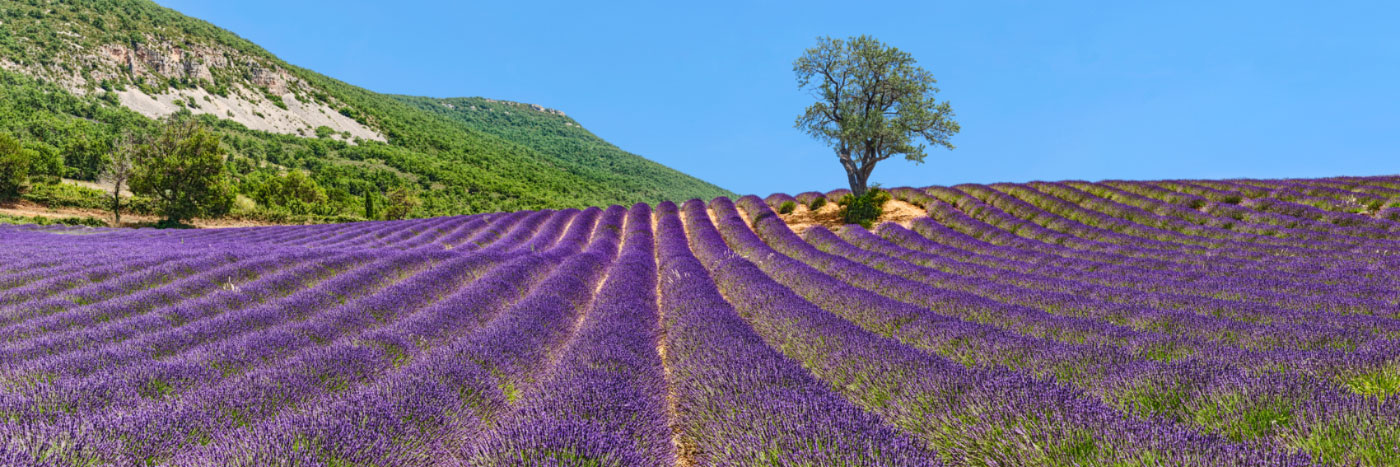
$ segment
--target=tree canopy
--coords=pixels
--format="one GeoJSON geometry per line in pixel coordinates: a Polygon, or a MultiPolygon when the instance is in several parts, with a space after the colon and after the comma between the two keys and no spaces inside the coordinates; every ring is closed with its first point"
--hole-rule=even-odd
{"type": "Polygon", "coordinates": [[[954,149],[948,139],[960,130],[950,103],[936,100],[938,89],[932,73],[918,66],[912,55],[866,35],[847,39],[819,38],[817,46],[809,49],[793,63],[799,88],[811,91],[817,99],[796,121],[796,127],[832,146],[848,176],[850,188],[855,196],[863,196],[867,190],[870,176],[878,162],[900,155],[918,164],[926,159],[926,144],[954,149]]]}
{"type": "Polygon", "coordinates": [[[158,210],[165,218],[167,223],[174,224],[196,217],[218,217],[230,211],[234,197],[232,186],[224,165],[225,152],[220,143],[219,137],[193,119],[169,119],[162,132],[141,147],[137,155],[138,162],[131,184],[132,192],[149,196],[155,201],[158,210]]]}
{"type": "Polygon", "coordinates": [[[0,201],[12,199],[19,196],[27,181],[30,162],[30,152],[22,147],[18,141],[9,135],[0,134],[0,201]]]}

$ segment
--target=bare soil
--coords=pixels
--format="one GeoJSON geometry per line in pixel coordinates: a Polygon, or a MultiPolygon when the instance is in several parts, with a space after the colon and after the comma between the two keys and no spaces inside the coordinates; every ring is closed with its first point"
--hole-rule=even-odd
{"type": "MultiPolygon", "coordinates": [[[[801,235],[808,229],[814,226],[822,226],[832,230],[837,229],[844,225],[839,213],[841,208],[834,203],[828,202],[815,212],[810,210],[804,205],[798,205],[792,213],[779,215],[796,234],[801,235]]],[[[907,228],[913,220],[928,215],[926,211],[908,202],[892,199],[885,203],[882,214],[876,223],[893,222],[907,228]]]]}

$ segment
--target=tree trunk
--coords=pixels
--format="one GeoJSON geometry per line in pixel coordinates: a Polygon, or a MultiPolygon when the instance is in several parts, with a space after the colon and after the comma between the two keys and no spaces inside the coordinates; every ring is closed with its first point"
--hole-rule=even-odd
{"type": "Polygon", "coordinates": [[[840,155],[842,164],[847,173],[849,186],[854,196],[858,197],[864,195],[867,190],[866,178],[862,176],[862,171],[857,167],[852,159],[848,150],[843,150],[840,155]]]}
{"type": "Polygon", "coordinates": [[[867,190],[866,182],[860,178],[856,171],[848,170],[848,182],[853,195],[858,197],[864,195],[867,190]]]}
{"type": "Polygon", "coordinates": [[[113,195],[113,199],[114,227],[120,227],[120,197],[121,183],[114,183],[113,195]]]}

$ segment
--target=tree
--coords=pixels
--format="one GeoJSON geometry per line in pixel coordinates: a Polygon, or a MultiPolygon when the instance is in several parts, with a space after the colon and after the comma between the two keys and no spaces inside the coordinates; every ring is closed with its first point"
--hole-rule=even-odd
{"type": "Polygon", "coordinates": [[[117,149],[108,146],[105,140],[91,137],[86,134],[79,134],[68,141],[63,150],[63,164],[66,168],[66,176],[83,180],[95,180],[102,174],[107,162],[107,154],[117,149]]]}
{"type": "Polygon", "coordinates": [[[19,141],[7,134],[0,134],[0,201],[15,199],[20,195],[28,180],[28,172],[31,161],[31,152],[22,147],[19,141]]]}
{"type": "Polygon", "coordinates": [[[167,120],[160,134],[139,148],[134,173],[130,182],[133,192],[151,197],[168,225],[177,225],[186,220],[197,217],[217,217],[230,211],[234,199],[233,190],[224,163],[225,152],[220,143],[219,137],[191,118],[176,118],[167,120]]]}
{"type": "Polygon", "coordinates": [[[926,156],[923,140],[932,145],[953,149],[948,139],[960,130],[949,102],[936,101],[936,81],[930,72],[918,66],[911,55],[868,36],[863,35],[844,40],[821,36],[816,47],[809,49],[793,63],[799,88],[811,91],[818,100],[797,118],[795,126],[832,146],[847,174],[851,191],[858,198],[866,193],[870,176],[878,162],[899,154],[916,163],[922,163],[926,156]]]}
{"type": "Polygon", "coordinates": [[[135,137],[129,133],[125,133],[113,146],[113,150],[102,171],[101,178],[111,184],[112,208],[115,226],[120,226],[121,194],[135,172],[134,162],[137,155],[138,148],[135,137]]]}
{"type": "Polygon", "coordinates": [[[377,216],[377,212],[373,193],[369,191],[365,191],[364,196],[364,204],[365,218],[368,220],[376,220],[377,216]]]}
{"type": "Polygon", "coordinates": [[[328,199],[326,192],[318,183],[303,171],[293,169],[282,175],[261,175],[259,180],[246,186],[244,191],[260,204],[285,210],[290,213],[300,215],[314,212],[327,203],[328,199]]]}
{"type": "Polygon", "coordinates": [[[384,213],[384,217],[389,220],[399,220],[407,218],[412,211],[418,206],[420,202],[415,191],[405,187],[396,187],[389,191],[387,195],[387,201],[384,213]]]}

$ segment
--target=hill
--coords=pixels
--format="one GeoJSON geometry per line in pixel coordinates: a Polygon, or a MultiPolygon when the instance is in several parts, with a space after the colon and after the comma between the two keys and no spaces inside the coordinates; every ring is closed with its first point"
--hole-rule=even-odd
{"type": "MultiPolygon", "coordinates": [[[[729,195],[727,191],[609,145],[560,113],[537,106],[515,105],[508,118],[476,118],[424,105],[434,100],[377,94],[290,64],[235,34],[145,0],[29,1],[0,3],[0,130],[14,135],[41,157],[32,172],[53,182],[59,179],[94,180],[114,138],[123,131],[151,131],[156,117],[185,112],[203,118],[220,133],[231,153],[228,164],[238,180],[245,212],[347,218],[363,215],[363,197],[380,196],[397,186],[415,189],[422,201],[414,216],[649,202],[729,195]],[[276,198],[258,195],[290,170],[307,170],[325,194],[314,202],[280,206],[276,198]]],[[[80,187],[47,184],[32,199],[49,204],[82,204],[89,193],[80,187]]]]}
{"type": "Polygon", "coordinates": [[[424,111],[447,117],[471,129],[524,145],[545,157],[550,163],[591,182],[600,197],[628,200],[625,204],[661,199],[682,200],[667,196],[670,192],[705,193],[715,191],[713,186],[694,178],[673,177],[674,170],[623,150],[593,134],[561,111],[534,105],[476,97],[466,98],[442,99],[408,96],[394,96],[399,100],[424,111]]]}
{"type": "MultiPolygon", "coordinates": [[[[1307,180],[1043,182],[893,189],[894,198],[922,212],[871,228],[814,224],[797,234],[760,198],[486,214],[397,221],[217,230],[175,230],[0,226],[0,408],[0,463],[7,465],[658,465],[966,465],[1379,466],[1400,464],[1400,343],[1400,177],[1341,177],[1307,180]]],[[[814,204],[820,193],[770,197],[769,202],[814,204]]]]}

